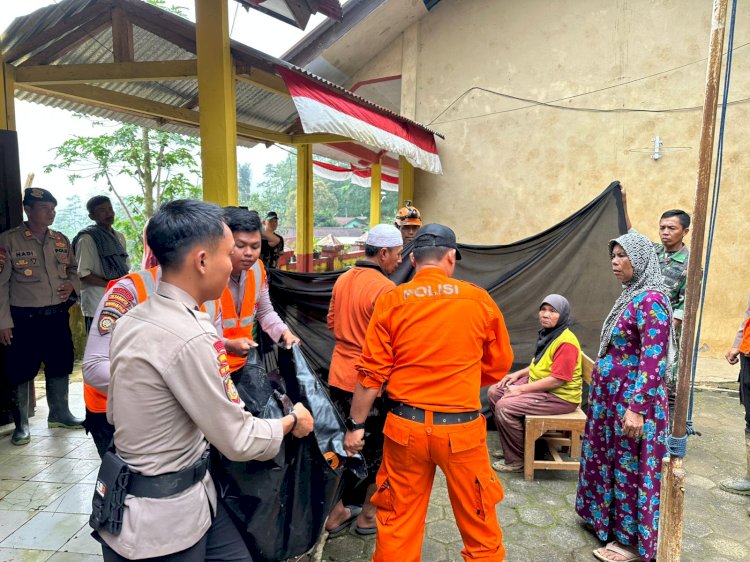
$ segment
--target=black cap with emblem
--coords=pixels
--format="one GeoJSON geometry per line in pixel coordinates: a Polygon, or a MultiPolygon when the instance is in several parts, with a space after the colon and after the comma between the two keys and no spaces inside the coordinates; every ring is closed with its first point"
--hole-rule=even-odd
{"type": "Polygon", "coordinates": [[[430,247],[444,247],[456,249],[456,259],[461,260],[461,255],[457,243],[455,233],[449,227],[434,223],[422,226],[416,233],[413,240],[413,248],[430,247]]]}
{"type": "Polygon", "coordinates": [[[24,189],[24,194],[22,202],[24,206],[30,206],[38,202],[48,202],[57,205],[57,200],[50,192],[44,189],[32,187],[24,189]]]}

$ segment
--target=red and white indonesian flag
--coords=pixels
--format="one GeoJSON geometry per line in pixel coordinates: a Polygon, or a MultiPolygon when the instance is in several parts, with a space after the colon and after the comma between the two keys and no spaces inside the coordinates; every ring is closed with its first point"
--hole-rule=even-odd
{"type": "MultiPolygon", "coordinates": [[[[324,162],[313,160],[313,171],[315,175],[327,179],[340,182],[349,180],[352,184],[364,187],[371,188],[372,169],[362,169],[353,167],[347,168],[324,162]]],[[[398,192],[398,176],[394,176],[383,173],[381,175],[381,191],[398,192]]]]}
{"type": "Polygon", "coordinates": [[[345,136],[370,146],[403,156],[415,167],[437,175],[442,173],[441,165],[436,146],[434,135],[410,122],[398,120],[347,98],[290,69],[279,66],[277,68],[287,87],[297,109],[305,133],[329,133],[345,136]]]}

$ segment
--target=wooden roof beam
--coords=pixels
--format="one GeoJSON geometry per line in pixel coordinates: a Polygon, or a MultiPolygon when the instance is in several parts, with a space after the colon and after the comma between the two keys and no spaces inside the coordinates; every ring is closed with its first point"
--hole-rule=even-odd
{"type": "MultiPolygon", "coordinates": [[[[199,127],[200,116],[198,112],[127,94],[87,85],[67,85],[41,86],[26,84],[18,84],[16,88],[42,95],[52,96],[70,101],[99,107],[125,113],[142,115],[158,119],[199,127]]],[[[237,126],[238,136],[257,141],[287,144],[291,144],[291,136],[285,134],[238,122],[237,126]]]]}
{"type": "Polygon", "coordinates": [[[111,12],[112,30],[112,48],[115,63],[126,62],[134,62],[134,50],[133,27],[124,10],[119,7],[114,7],[111,12]]]}
{"type": "Polygon", "coordinates": [[[282,78],[277,75],[271,73],[246,64],[242,62],[235,60],[235,72],[237,80],[245,82],[274,94],[291,98],[285,83],[282,78]]]}
{"type": "Polygon", "coordinates": [[[197,62],[195,58],[189,60],[109,63],[65,65],[22,66],[17,68],[17,82],[28,84],[44,85],[59,84],[78,84],[96,82],[133,82],[194,79],[197,77],[197,62]]]}

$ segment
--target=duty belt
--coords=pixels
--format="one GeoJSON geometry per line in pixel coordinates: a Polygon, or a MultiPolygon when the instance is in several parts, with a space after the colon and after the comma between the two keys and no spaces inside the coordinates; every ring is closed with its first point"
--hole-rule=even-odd
{"type": "Polygon", "coordinates": [[[209,454],[208,449],[203,455],[201,459],[189,467],[180,471],[154,476],[145,476],[134,472],[130,474],[127,493],[137,497],[160,498],[171,496],[182,492],[203,479],[207,471],[209,463],[209,454]]]}
{"type": "MultiPolygon", "coordinates": [[[[482,414],[478,411],[469,411],[467,412],[450,413],[438,412],[432,412],[433,421],[433,425],[447,425],[465,423],[475,420],[482,414]]],[[[401,403],[396,403],[390,411],[394,414],[405,419],[425,424],[426,410],[401,403]]]]}
{"type": "Polygon", "coordinates": [[[63,313],[67,313],[72,304],[69,300],[68,301],[55,305],[40,307],[26,307],[10,306],[11,314],[17,317],[23,317],[28,318],[50,316],[63,313]]]}

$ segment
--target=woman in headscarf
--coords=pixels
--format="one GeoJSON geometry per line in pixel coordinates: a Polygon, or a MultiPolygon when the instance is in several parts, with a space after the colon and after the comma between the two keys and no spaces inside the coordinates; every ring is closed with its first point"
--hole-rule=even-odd
{"type": "Polygon", "coordinates": [[[605,562],[648,561],[656,557],[662,460],[666,453],[666,439],[668,431],[668,406],[664,377],[670,365],[672,312],[668,295],[652,243],[641,234],[629,233],[609,242],[609,247],[613,274],[622,284],[623,290],[604,323],[590,392],[588,416],[583,442],[576,503],[576,511],[601,541],[613,541],[594,551],[594,557],[605,562]]]}
{"type": "Polygon", "coordinates": [[[581,402],[582,379],[581,370],[581,349],[577,338],[570,329],[570,304],[562,295],[550,294],[542,301],[538,313],[540,325],[534,358],[528,367],[508,375],[489,389],[488,396],[498,431],[502,448],[492,454],[499,459],[504,456],[505,462],[495,461],[492,468],[500,472],[523,472],[524,442],[524,419],[526,415],[553,415],[569,413],[575,410],[581,402]]]}

